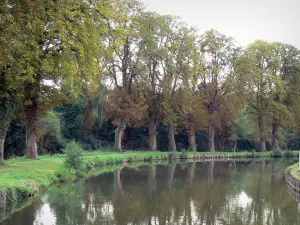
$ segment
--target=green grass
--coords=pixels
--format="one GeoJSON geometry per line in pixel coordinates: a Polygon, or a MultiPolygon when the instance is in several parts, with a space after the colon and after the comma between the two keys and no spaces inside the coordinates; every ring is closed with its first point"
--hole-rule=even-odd
{"type": "Polygon", "coordinates": [[[30,194],[38,190],[39,187],[47,186],[52,183],[55,177],[54,174],[57,169],[63,166],[63,158],[46,156],[42,156],[39,160],[32,160],[23,158],[19,158],[11,160],[6,161],[4,165],[0,165],[0,189],[7,188],[13,188],[20,189],[26,193],[30,194]]]}
{"type": "Polygon", "coordinates": [[[297,164],[294,164],[288,167],[287,170],[288,171],[290,171],[291,176],[292,176],[298,180],[300,181],[300,176],[299,163],[295,163],[297,164]]]}

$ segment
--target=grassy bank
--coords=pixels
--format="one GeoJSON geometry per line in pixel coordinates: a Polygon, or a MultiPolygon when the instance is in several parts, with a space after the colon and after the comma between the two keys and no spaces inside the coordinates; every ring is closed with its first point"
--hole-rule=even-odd
{"type": "Polygon", "coordinates": [[[297,164],[294,164],[290,166],[287,168],[287,172],[290,172],[290,175],[297,180],[299,180],[300,183],[300,176],[299,163],[295,163],[297,164]]]}

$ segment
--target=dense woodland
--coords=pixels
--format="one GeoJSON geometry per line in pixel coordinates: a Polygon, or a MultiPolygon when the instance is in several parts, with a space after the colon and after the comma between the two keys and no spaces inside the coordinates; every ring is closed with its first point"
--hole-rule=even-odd
{"type": "Polygon", "coordinates": [[[300,51],[295,47],[288,44],[258,40],[243,48],[232,38],[215,30],[201,31],[172,15],[161,15],[147,10],[138,0],[2,0],[0,7],[0,161],[11,156],[25,156],[35,159],[41,154],[61,153],[67,141],[75,139],[87,150],[115,150],[130,149],[170,151],[256,151],[295,149],[300,149],[300,51]]]}

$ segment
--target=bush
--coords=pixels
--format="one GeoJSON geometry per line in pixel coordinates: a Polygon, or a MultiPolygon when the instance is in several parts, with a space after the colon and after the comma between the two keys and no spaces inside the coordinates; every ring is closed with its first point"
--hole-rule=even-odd
{"type": "Polygon", "coordinates": [[[55,174],[59,182],[62,182],[71,181],[75,179],[76,179],[76,171],[74,169],[62,168],[58,170],[57,170],[55,174]]]}
{"type": "Polygon", "coordinates": [[[85,162],[85,168],[86,172],[89,172],[95,169],[96,165],[94,161],[90,159],[86,160],[85,160],[84,164],[85,162]]]}
{"type": "Polygon", "coordinates": [[[75,170],[77,175],[78,175],[85,170],[85,166],[86,166],[83,155],[84,152],[80,145],[73,140],[74,141],[68,142],[64,150],[65,155],[66,153],[65,166],[66,168],[73,169],[75,170]]]}
{"type": "Polygon", "coordinates": [[[285,151],[284,153],[284,157],[294,157],[294,155],[292,151],[285,151]]]}
{"type": "Polygon", "coordinates": [[[274,150],[273,152],[273,156],[276,157],[282,157],[283,155],[282,151],[280,150],[274,150]]]}

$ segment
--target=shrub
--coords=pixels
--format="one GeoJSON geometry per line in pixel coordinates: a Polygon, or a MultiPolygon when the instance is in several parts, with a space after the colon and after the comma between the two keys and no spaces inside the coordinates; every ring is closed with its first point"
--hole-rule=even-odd
{"type": "Polygon", "coordinates": [[[285,151],[284,153],[284,157],[293,157],[294,155],[292,151],[285,151]]]}
{"type": "Polygon", "coordinates": [[[84,151],[83,150],[80,145],[73,140],[74,141],[68,142],[64,150],[65,155],[66,153],[65,166],[66,168],[73,169],[75,170],[77,175],[81,172],[85,170],[85,164],[83,156],[84,151]]]}
{"type": "Polygon", "coordinates": [[[58,170],[57,170],[55,174],[58,180],[58,181],[62,182],[74,180],[76,177],[76,171],[74,169],[62,168],[58,170]]]}
{"type": "Polygon", "coordinates": [[[94,161],[90,159],[86,160],[85,160],[84,164],[85,162],[85,168],[86,172],[87,172],[91,171],[95,169],[96,165],[94,161]]]}
{"type": "Polygon", "coordinates": [[[273,152],[273,156],[276,157],[282,157],[283,155],[282,151],[280,150],[274,150],[273,152]]]}

